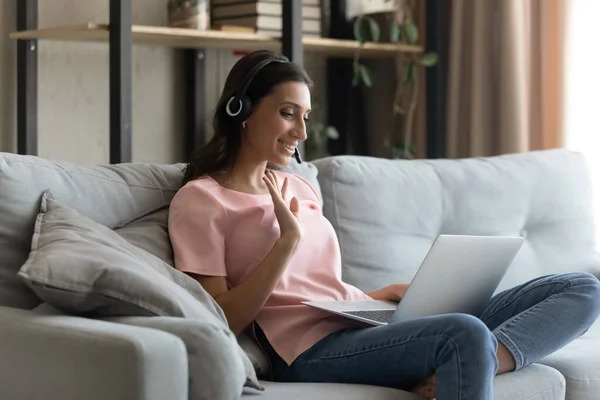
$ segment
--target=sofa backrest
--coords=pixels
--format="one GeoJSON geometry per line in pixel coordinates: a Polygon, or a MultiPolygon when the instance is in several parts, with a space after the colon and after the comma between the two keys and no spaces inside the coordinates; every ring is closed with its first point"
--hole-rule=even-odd
{"type": "Polygon", "coordinates": [[[324,212],[338,234],[342,255],[344,280],[366,291],[374,290],[391,283],[410,282],[437,236],[441,234],[503,235],[523,235],[526,241],[497,291],[545,274],[573,271],[585,271],[600,276],[600,261],[595,240],[592,205],[592,189],[585,161],[581,154],[560,149],[483,158],[423,160],[393,160],[356,156],[337,156],[314,161],[319,171],[318,177],[324,201],[324,212]]]}
{"type": "MultiPolygon", "coordinates": [[[[128,241],[173,265],[173,254],[167,231],[168,205],[181,184],[184,164],[167,165],[134,163],[98,166],[86,166],[48,160],[43,158],[6,153],[0,153],[0,305],[21,308],[33,308],[40,303],[39,298],[17,278],[17,273],[29,255],[35,219],[39,212],[41,196],[44,191],[50,189],[57,201],[98,222],[113,229],[128,241]]],[[[312,184],[320,196],[316,167],[309,163],[298,164],[293,161],[285,170],[299,174],[312,184]]]]}
{"type": "Polygon", "coordinates": [[[16,274],[29,255],[35,218],[38,214],[41,196],[45,190],[50,189],[57,201],[100,223],[113,229],[125,226],[130,222],[167,206],[181,183],[183,165],[127,164],[100,166],[84,166],[63,162],[56,162],[36,157],[4,153],[0,153],[0,305],[22,308],[32,308],[40,303],[38,297],[18,279],[16,274]]]}
{"type": "MultiPolygon", "coordinates": [[[[500,290],[544,274],[572,271],[588,271],[600,277],[600,259],[596,248],[592,209],[592,191],[585,161],[580,154],[564,150],[551,150],[484,158],[453,160],[392,160],[355,156],[336,156],[298,165],[293,162],[287,169],[306,178],[322,197],[324,213],[336,230],[341,245],[344,280],[366,291],[373,290],[393,282],[410,282],[434,240],[440,234],[524,235],[527,241],[500,286],[500,290]]],[[[36,295],[18,280],[16,274],[29,255],[33,227],[42,193],[49,188],[59,202],[100,223],[116,230],[129,241],[172,263],[166,228],[167,207],[180,185],[183,165],[131,164],[84,166],[7,153],[0,153],[0,305],[31,309],[40,303],[36,295]],[[134,232],[137,226],[144,227],[144,233],[134,232]],[[149,232],[148,225],[156,228],[154,233],[149,232]]]]}

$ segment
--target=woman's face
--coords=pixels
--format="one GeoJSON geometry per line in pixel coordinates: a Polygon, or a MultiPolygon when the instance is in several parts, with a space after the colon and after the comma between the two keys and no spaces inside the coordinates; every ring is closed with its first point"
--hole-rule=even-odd
{"type": "Polygon", "coordinates": [[[253,108],[252,112],[246,123],[246,127],[242,129],[242,145],[246,147],[262,161],[267,161],[279,165],[288,165],[298,143],[306,139],[306,121],[311,108],[310,91],[305,83],[297,82],[284,82],[275,86],[270,94],[261,99],[253,108]]]}

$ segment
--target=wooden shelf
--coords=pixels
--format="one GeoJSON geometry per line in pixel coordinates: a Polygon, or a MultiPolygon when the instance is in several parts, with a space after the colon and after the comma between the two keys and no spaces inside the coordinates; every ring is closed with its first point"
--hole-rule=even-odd
{"type": "MultiPolygon", "coordinates": [[[[262,35],[214,30],[202,31],[198,30],[153,26],[132,25],[132,41],[137,44],[185,48],[207,48],[231,50],[242,50],[251,51],[261,49],[280,50],[281,45],[279,38],[262,35]]],[[[109,37],[108,24],[100,24],[88,23],[80,25],[63,26],[27,31],[18,31],[10,34],[10,38],[16,39],[54,40],[88,42],[107,42],[109,37]]],[[[358,42],[350,40],[343,40],[324,38],[308,38],[303,38],[303,49],[308,53],[315,53],[333,57],[352,57],[359,46],[358,42]]],[[[366,43],[361,51],[361,58],[390,58],[402,52],[407,53],[418,53],[423,50],[420,46],[386,43],[366,43]]]]}

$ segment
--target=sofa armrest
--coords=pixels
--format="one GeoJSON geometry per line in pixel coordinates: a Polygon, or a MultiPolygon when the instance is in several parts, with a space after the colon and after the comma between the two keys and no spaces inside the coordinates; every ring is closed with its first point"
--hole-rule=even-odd
{"type": "Polygon", "coordinates": [[[163,331],[65,315],[37,315],[29,311],[0,307],[0,390],[3,400],[68,400],[72,399],[101,400],[109,399],[120,400],[157,400],[161,399],[188,400],[188,361],[184,343],[176,336],[163,331]]]}

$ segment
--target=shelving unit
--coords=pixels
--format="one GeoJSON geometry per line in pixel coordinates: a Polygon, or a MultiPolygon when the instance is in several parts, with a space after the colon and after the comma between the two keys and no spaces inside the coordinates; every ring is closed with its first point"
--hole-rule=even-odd
{"type": "MultiPolygon", "coordinates": [[[[186,146],[187,150],[198,148],[204,141],[204,49],[240,50],[247,51],[266,49],[280,51],[291,60],[302,63],[304,54],[318,54],[332,58],[351,58],[359,47],[357,41],[325,38],[302,38],[301,33],[301,1],[283,1],[283,33],[281,38],[253,34],[211,30],[205,31],[157,26],[131,25],[131,0],[110,0],[110,20],[109,24],[93,23],[37,29],[37,0],[19,0],[18,5],[17,30],[9,36],[18,41],[18,111],[18,152],[22,154],[37,154],[37,41],[44,40],[109,43],[110,50],[110,163],[131,162],[131,134],[132,128],[131,107],[131,45],[143,45],[164,46],[182,49],[188,53],[185,74],[190,85],[185,85],[191,90],[187,94],[187,135],[186,146]]],[[[361,51],[361,58],[393,58],[400,52],[422,52],[421,47],[401,44],[379,43],[365,43],[361,51]]],[[[326,8],[329,1],[323,0],[326,8]]]]}
{"type": "MultiPolygon", "coordinates": [[[[213,30],[204,31],[156,26],[133,25],[131,28],[133,44],[137,44],[174,47],[179,48],[206,48],[228,50],[256,50],[261,49],[280,50],[282,41],[271,36],[213,30]]],[[[27,31],[14,32],[9,36],[13,39],[36,40],[50,40],[88,42],[107,42],[109,38],[109,24],[90,23],[86,24],[56,27],[27,31]]],[[[302,39],[303,50],[307,53],[315,53],[335,57],[353,57],[355,51],[360,47],[357,41],[322,38],[313,38],[307,37],[302,39]]],[[[421,47],[401,44],[381,43],[365,43],[361,52],[361,58],[389,58],[400,52],[421,52],[421,47]]]]}

